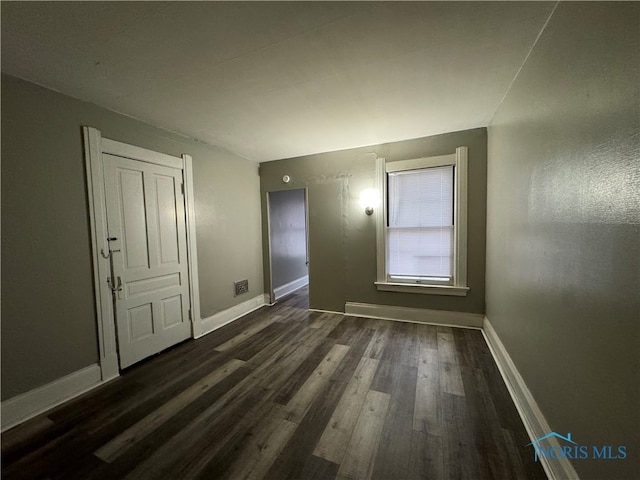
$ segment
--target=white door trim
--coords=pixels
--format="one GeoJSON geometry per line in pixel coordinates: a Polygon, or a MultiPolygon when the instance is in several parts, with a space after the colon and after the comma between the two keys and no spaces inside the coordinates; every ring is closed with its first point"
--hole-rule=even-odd
{"type": "Polygon", "coordinates": [[[145,162],[177,169],[183,169],[183,162],[182,158],[172,156],[116,141],[105,138],[101,139],[102,152],[117,156],[145,162]]]}
{"type": "Polygon", "coordinates": [[[185,192],[185,206],[192,331],[193,338],[200,335],[200,311],[197,258],[192,161],[190,156],[185,154],[180,157],[175,157],[108,139],[103,138],[100,131],[92,127],[83,127],[92,247],[97,322],[99,345],[101,377],[103,381],[119,376],[119,367],[115,326],[111,292],[106,280],[111,275],[109,261],[100,253],[110,251],[107,242],[106,198],[104,187],[104,178],[102,166],[102,154],[106,153],[161,165],[182,169],[185,192]]]}
{"type": "Polygon", "coordinates": [[[272,263],[271,229],[270,206],[270,192],[265,192],[266,200],[266,207],[267,229],[267,250],[268,264],[269,286],[269,305],[274,305],[276,301],[275,293],[273,284],[272,263]]]}
{"type": "Polygon", "coordinates": [[[192,338],[197,338],[202,335],[202,325],[200,313],[199,284],[197,254],[194,185],[193,177],[192,156],[183,153],[182,157],[184,173],[183,177],[185,193],[186,234],[187,238],[188,273],[189,277],[191,310],[190,319],[192,323],[192,338]]]}

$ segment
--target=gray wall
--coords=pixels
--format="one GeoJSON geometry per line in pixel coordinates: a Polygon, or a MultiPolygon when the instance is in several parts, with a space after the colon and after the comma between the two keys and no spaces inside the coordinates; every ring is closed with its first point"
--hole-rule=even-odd
{"type": "Polygon", "coordinates": [[[269,193],[269,227],[271,255],[272,281],[274,288],[280,287],[308,275],[307,261],[305,189],[276,191],[269,193]]]}
{"type": "MultiPolygon", "coordinates": [[[[310,304],[312,308],[343,311],[345,301],[480,313],[484,313],[485,242],[486,206],[486,128],[470,130],[399,142],[262,163],[260,167],[261,193],[286,188],[309,188],[310,304]],[[375,154],[390,161],[454,153],[456,146],[469,146],[468,282],[471,289],[467,297],[452,297],[377,291],[374,284],[376,277],[376,239],[375,216],[366,216],[358,204],[360,192],[375,185],[375,154]],[[281,180],[284,174],[291,176],[291,182],[285,186],[281,180]]],[[[267,235],[263,232],[264,252],[266,248],[267,235]]],[[[265,267],[265,284],[268,285],[268,271],[265,267]]]]}
{"type": "Polygon", "coordinates": [[[629,456],[626,460],[575,460],[574,465],[581,478],[640,478],[640,336],[640,237],[639,56],[639,5],[631,3],[561,3],[489,128],[487,283],[487,315],[554,431],[571,434],[580,445],[627,445],[629,456]]]}
{"type": "Polygon", "coordinates": [[[252,296],[263,293],[258,165],[219,149],[188,139],[14,78],[2,75],[2,399],[7,399],[97,362],[98,354],[89,222],[81,126],[86,125],[100,129],[105,137],[174,155],[185,153],[193,155],[195,200],[201,307],[203,318],[244,301],[250,296],[233,297],[233,279],[248,278],[252,296]]]}

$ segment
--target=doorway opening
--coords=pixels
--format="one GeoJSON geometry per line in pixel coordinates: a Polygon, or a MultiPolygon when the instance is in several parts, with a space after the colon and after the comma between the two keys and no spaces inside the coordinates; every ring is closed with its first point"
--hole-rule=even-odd
{"type": "Polygon", "coordinates": [[[308,270],[309,266],[307,189],[299,189],[276,191],[267,193],[269,236],[269,255],[271,286],[270,295],[272,304],[295,292],[308,294],[309,274],[308,270]]]}

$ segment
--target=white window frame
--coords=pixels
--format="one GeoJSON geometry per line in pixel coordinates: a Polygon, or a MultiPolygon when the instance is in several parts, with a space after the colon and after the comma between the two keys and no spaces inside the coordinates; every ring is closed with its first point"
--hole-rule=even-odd
{"type": "Polygon", "coordinates": [[[459,296],[466,296],[469,289],[467,285],[467,211],[468,165],[468,148],[463,146],[457,148],[455,153],[442,156],[421,158],[391,162],[386,162],[385,158],[378,158],[376,168],[377,188],[381,195],[381,205],[376,220],[377,246],[377,279],[375,283],[378,290],[411,293],[459,296]],[[425,280],[414,280],[400,281],[396,279],[391,280],[387,271],[386,247],[387,237],[387,173],[450,165],[455,166],[454,187],[454,229],[453,284],[449,285],[425,280]]]}

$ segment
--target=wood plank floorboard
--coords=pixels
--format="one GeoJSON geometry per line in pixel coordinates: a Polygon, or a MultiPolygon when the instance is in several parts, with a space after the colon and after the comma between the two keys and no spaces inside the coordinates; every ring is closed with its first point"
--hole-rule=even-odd
{"type": "Polygon", "coordinates": [[[2,479],[235,479],[310,480],[355,479],[403,480],[434,479],[546,479],[540,464],[534,461],[527,434],[480,331],[474,330],[353,317],[308,310],[308,288],[301,289],[270,307],[263,307],[199,339],[189,340],[123,371],[119,378],[38,416],[2,434],[2,479]]]}

